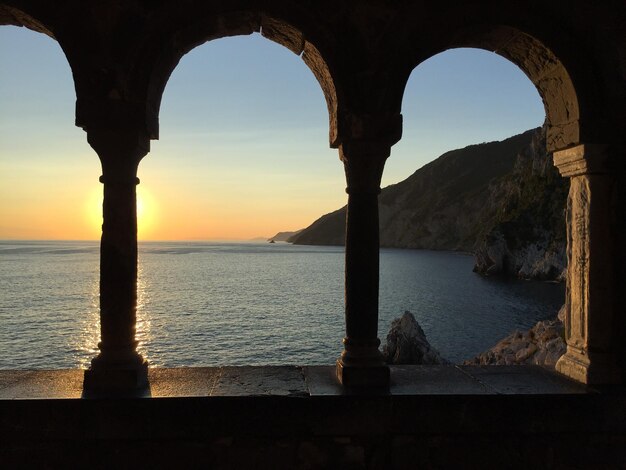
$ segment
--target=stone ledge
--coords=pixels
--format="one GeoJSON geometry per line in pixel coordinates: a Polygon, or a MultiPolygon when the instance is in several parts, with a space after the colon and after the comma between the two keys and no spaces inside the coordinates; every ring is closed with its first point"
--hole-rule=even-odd
{"type": "MultiPolygon", "coordinates": [[[[483,395],[506,394],[539,395],[554,394],[592,394],[596,390],[574,382],[560,375],[537,366],[391,366],[391,382],[389,391],[350,390],[341,386],[336,379],[334,366],[300,366],[228,367],[175,368],[149,368],[149,385],[146,390],[121,396],[132,398],[234,397],[269,396],[297,396],[301,397],[355,395],[371,396],[449,395],[483,395]]],[[[84,394],[83,389],[83,370],[30,370],[24,371],[0,370],[0,400],[106,398],[114,395],[84,394]]]]}
{"type": "MultiPolygon", "coordinates": [[[[373,396],[450,395],[485,395],[508,394],[526,395],[569,394],[584,394],[595,393],[596,389],[579,384],[551,371],[535,366],[391,366],[391,384],[388,391],[349,390],[341,386],[335,377],[335,368],[331,366],[282,366],[278,367],[231,367],[153,368],[148,371],[149,387],[143,391],[118,396],[141,398],[233,397],[272,396],[301,397],[355,395],[373,396]]],[[[0,370],[0,400],[41,399],[110,398],[114,395],[83,394],[83,370],[70,370],[28,370],[22,371],[0,370]]]]}

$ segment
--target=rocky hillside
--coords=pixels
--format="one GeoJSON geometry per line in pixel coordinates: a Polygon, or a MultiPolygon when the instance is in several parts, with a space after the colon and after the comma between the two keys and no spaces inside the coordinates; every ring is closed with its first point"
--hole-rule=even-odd
{"type": "MultiPolygon", "coordinates": [[[[406,180],[383,189],[379,198],[381,246],[390,247],[469,251],[477,253],[476,270],[488,274],[504,272],[524,277],[557,278],[564,267],[565,241],[564,210],[567,190],[566,183],[558,174],[545,150],[545,133],[543,129],[535,129],[499,142],[484,143],[448,152],[418,170],[406,180]]],[[[340,245],[344,243],[345,207],[320,218],[289,241],[297,244],[340,245]]]]}
{"type": "Polygon", "coordinates": [[[479,239],[474,251],[476,258],[475,271],[487,274],[504,272],[521,278],[554,279],[562,280],[567,266],[566,243],[565,208],[569,186],[569,180],[562,178],[553,164],[551,156],[546,154],[545,145],[545,133],[541,130],[534,135],[530,145],[526,147],[518,154],[513,172],[496,180],[490,187],[491,199],[500,202],[494,219],[489,223],[490,229],[479,239]]]}

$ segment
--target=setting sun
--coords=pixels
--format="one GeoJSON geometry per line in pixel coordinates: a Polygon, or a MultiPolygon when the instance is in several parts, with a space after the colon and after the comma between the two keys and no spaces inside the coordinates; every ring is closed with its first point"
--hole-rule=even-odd
{"type": "Polygon", "coordinates": [[[138,233],[138,238],[141,240],[154,238],[154,230],[157,224],[157,205],[155,200],[151,193],[142,186],[141,185],[137,187],[137,211],[138,233]]]}
{"type": "Polygon", "coordinates": [[[90,239],[96,239],[100,238],[102,221],[102,201],[103,203],[102,185],[98,185],[93,187],[86,199],[84,207],[88,229],[90,239]]]}
{"type": "MultiPolygon", "coordinates": [[[[156,203],[154,198],[151,193],[141,186],[137,186],[137,212],[138,236],[139,240],[152,238],[154,229],[157,224],[156,209],[156,203]]],[[[86,199],[85,209],[90,238],[95,239],[99,238],[101,234],[101,227],[103,218],[102,214],[103,192],[102,185],[94,187],[86,199]]]]}

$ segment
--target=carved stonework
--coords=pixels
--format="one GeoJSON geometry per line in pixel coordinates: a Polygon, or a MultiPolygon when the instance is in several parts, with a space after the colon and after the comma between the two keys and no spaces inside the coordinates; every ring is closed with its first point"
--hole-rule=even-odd
{"type": "Polygon", "coordinates": [[[568,279],[570,303],[566,319],[566,338],[569,346],[576,347],[580,352],[586,348],[586,333],[588,298],[587,294],[589,271],[589,241],[588,237],[589,211],[589,191],[587,178],[582,177],[572,178],[568,200],[568,252],[569,260],[568,279]]]}
{"type": "Polygon", "coordinates": [[[606,147],[596,145],[581,145],[554,154],[554,161],[562,175],[571,177],[567,208],[568,265],[565,328],[567,351],[555,365],[558,371],[580,382],[592,384],[617,383],[620,378],[615,362],[612,340],[613,323],[612,290],[613,256],[613,243],[611,234],[613,178],[606,170],[606,147]]]}

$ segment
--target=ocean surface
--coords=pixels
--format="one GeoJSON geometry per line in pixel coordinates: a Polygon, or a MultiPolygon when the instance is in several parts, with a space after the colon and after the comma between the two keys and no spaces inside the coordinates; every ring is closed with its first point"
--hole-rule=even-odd
{"type": "MultiPolygon", "coordinates": [[[[152,365],[168,367],[230,365],[330,364],[340,355],[344,332],[343,299],[344,256],[342,247],[296,246],[284,243],[228,243],[144,242],[139,245],[138,318],[139,349],[152,365]]],[[[383,342],[392,320],[408,309],[415,314],[432,345],[451,361],[460,362],[494,345],[498,340],[517,329],[527,329],[540,320],[554,318],[564,299],[564,286],[551,283],[484,278],[472,272],[473,258],[466,254],[419,250],[381,249],[381,264],[379,336],[383,342]]],[[[50,369],[86,367],[96,354],[99,335],[98,303],[99,251],[98,242],[0,241],[0,369],[50,369]]]]}

